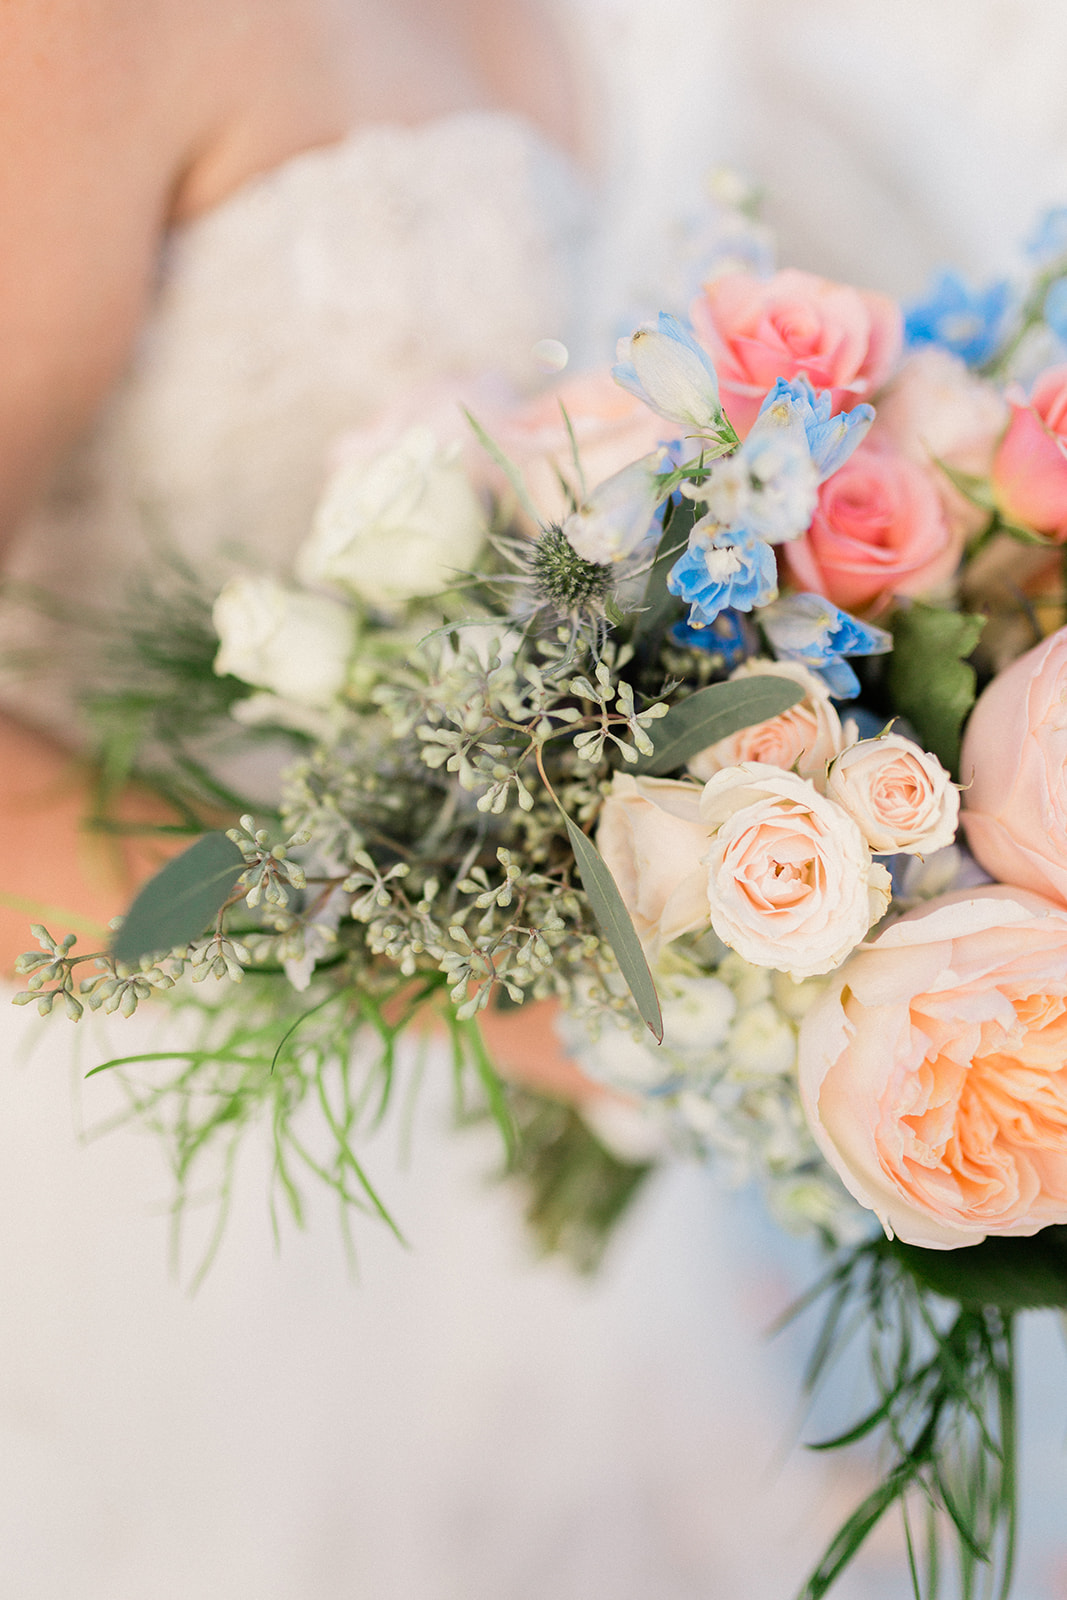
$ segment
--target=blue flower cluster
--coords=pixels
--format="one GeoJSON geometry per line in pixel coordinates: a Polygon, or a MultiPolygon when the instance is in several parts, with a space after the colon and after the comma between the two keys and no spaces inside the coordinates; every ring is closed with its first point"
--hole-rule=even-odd
{"type": "Polygon", "coordinates": [[[945,270],[937,277],[927,297],[908,308],[905,314],[905,332],[908,345],[914,348],[932,344],[947,349],[972,366],[979,365],[993,355],[1001,341],[1015,298],[1011,285],[1005,280],[996,280],[983,289],[973,289],[955,271],[945,270]]]}
{"type": "Polygon", "coordinates": [[[667,589],[690,605],[688,624],[696,629],[709,628],[723,610],[749,611],[770,601],[777,592],[777,571],[773,547],[741,530],[721,530],[709,517],[695,525],[690,536],[689,548],[672,568],[667,580],[667,589]]]}
{"type": "Polygon", "coordinates": [[[806,375],[801,375],[788,382],[779,378],[762,403],[759,416],[772,413],[774,409],[785,407],[791,417],[802,425],[808,449],[821,484],[841,467],[866,435],[874,419],[874,408],[868,404],[860,404],[846,412],[832,414],[832,395],[830,390],[815,391],[806,375]]]}
{"type": "Polygon", "coordinates": [[[687,629],[707,630],[726,609],[743,612],[767,605],[777,593],[774,545],[803,534],[816,506],[817,487],[846,461],[872,424],[874,409],[866,403],[834,415],[830,391],[815,391],[804,375],[789,382],[779,379],[766,396],[750,433],[735,453],[713,466],[705,483],[692,494],[708,503],[709,511],[692,529],[688,549],[668,574],[668,589],[690,605],[687,629]]]}
{"type": "Polygon", "coordinates": [[[844,657],[887,653],[892,647],[892,637],[888,632],[865,623],[842,611],[819,594],[801,593],[779,600],[761,612],[760,622],[777,658],[800,662],[819,673],[837,699],[849,699],[858,694],[861,685],[844,657]]]}

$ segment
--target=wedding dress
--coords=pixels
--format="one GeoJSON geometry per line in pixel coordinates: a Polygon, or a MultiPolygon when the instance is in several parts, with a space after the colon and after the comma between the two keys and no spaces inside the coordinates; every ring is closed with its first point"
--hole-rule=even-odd
{"type": "MultiPolygon", "coordinates": [[[[682,1167],[654,1185],[623,1229],[597,1282],[529,1259],[513,1197],[484,1183],[498,1152],[483,1133],[446,1134],[442,1098],[428,1089],[407,1170],[379,1140],[373,1167],[413,1247],[370,1225],[357,1227],[358,1281],[353,1282],[326,1197],[312,1198],[305,1234],[284,1225],[277,1253],[267,1216],[268,1142],[247,1141],[221,1255],[195,1298],[165,1271],[167,1175],[152,1137],[125,1129],[80,1146],[72,1130],[71,1087],[95,1061],[155,1039],[152,1018],[68,1028],[0,1010],[0,1186],[5,1294],[0,1312],[0,1575],[18,1600],[351,1600],[733,1600],[785,1600],[858,1493],[854,1470],[793,1454],[795,1371],[759,1334],[814,1267],[742,1203],[724,1200],[704,1171],[682,1167]]],[[[675,178],[678,210],[706,164],[751,153],[723,108],[713,121],[705,97],[750,52],[729,104],[772,110],[748,7],[586,0],[586,47],[613,66],[604,91],[607,164],[599,202],[611,225],[583,241],[590,203],[567,166],[518,120],[499,115],[450,117],[413,131],[376,129],[287,163],[175,237],[130,377],[19,543],[15,571],[105,597],[155,524],[195,559],[241,543],[279,565],[299,537],[331,437],[423,381],[496,366],[520,386],[534,378],[530,347],[545,336],[573,343],[583,280],[603,329],[655,283],[658,231],[670,218],[664,176],[675,178]]],[[[899,1551],[891,1540],[840,1586],[841,1600],[900,1594],[899,1551]]],[[[886,174],[875,154],[855,160],[839,200],[841,218],[886,174]]],[[[792,92],[819,78],[818,39],[773,5],[774,24],[808,42],[792,92]]],[[[76,1092],[74,1122],[99,1123],[107,1081],[95,1078],[76,1092]]],[[[865,283],[900,289],[901,263],[880,279],[878,253],[864,243],[865,283]]],[[[831,228],[821,257],[814,223],[805,265],[840,271],[831,228]]],[[[809,24],[839,8],[799,4],[809,24]]]]}

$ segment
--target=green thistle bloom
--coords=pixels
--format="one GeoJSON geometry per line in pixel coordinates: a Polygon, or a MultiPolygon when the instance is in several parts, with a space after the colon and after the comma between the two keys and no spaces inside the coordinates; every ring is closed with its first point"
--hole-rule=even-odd
{"type": "Polygon", "coordinates": [[[542,528],[529,561],[529,569],[536,594],[542,603],[550,605],[563,615],[571,615],[584,611],[600,612],[612,578],[612,567],[584,559],[575,551],[558,523],[542,528]]]}

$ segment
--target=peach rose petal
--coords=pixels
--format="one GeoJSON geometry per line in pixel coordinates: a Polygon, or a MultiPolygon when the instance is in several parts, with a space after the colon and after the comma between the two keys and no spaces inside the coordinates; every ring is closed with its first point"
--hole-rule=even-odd
{"type": "Polygon", "coordinates": [[[989,1235],[1027,1235],[1067,1218],[1067,914],[1039,896],[998,886],[946,896],[893,925],[836,972],[801,1024],[798,1064],[801,1096],[814,1137],[853,1195],[878,1215],[889,1232],[912,1244],[940,1250],[970,1245],[989,1235]]]}

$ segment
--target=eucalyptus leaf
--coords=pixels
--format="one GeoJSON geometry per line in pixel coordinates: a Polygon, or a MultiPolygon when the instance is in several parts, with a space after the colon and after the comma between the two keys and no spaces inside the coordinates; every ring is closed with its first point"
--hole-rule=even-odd
{"type": "Polygon", "coordinates": [[[184,945],[199,937],[217,915],[246,866],[241,850],[222,832],[207,833],[179,856],[167,863],[138,893],[113,941],[112,954],[116,960],[135,967],[143,957],[160,954],[184,945]]]}
{"type": "Polygon", "coordinates": [[[604,860],[587,836],[563,813],[569,837],[583,885],[602,933],[615,953],[621,971],[644,1021],[660,1044],[663,1037],[662,1013],[654,982],[637,934],[616,883],[604,860]]]}
{"type": "Polygon", "coordinates": [[[735,732],[778,716],[803,698],[804,690],[795,680],[768,674],[707,686],[676,704],[654,726],[655,751],[635,768],[641,774],[658,775],[670,772],[684,765],[691,756],[735,732]]]}

